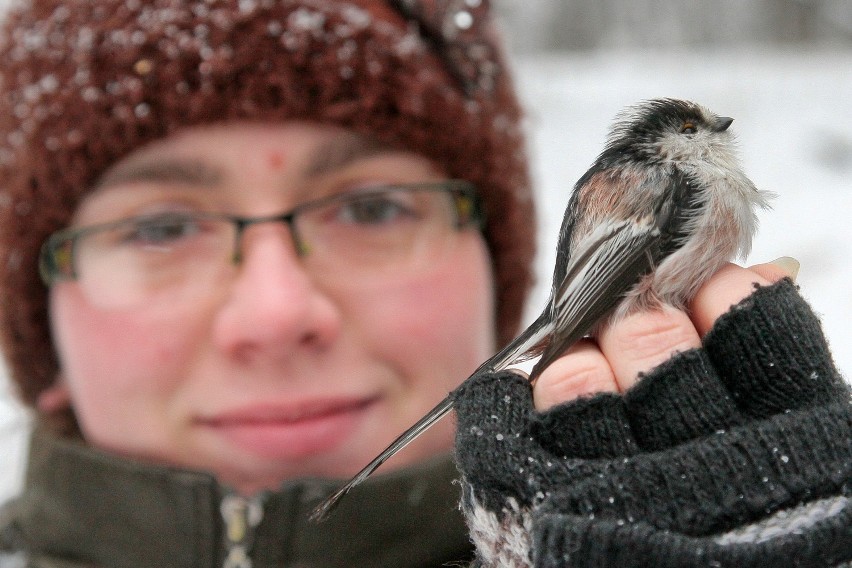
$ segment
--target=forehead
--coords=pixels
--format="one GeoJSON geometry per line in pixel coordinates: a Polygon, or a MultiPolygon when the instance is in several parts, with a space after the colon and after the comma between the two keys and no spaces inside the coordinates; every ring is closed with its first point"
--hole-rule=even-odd
{"type": "Polygon", "coordinates": [[[113,218],[128,206],[187,197],[201,201],[209,206],[228,209],[260,207],[267,200],[267,206],[285,207],[312,198],[350,189],[353,183],[404,183],[444,177],[443,170],[426,157],[411,151],[406,151],[345,128],[308,122],[289,122],[270,125],[234,122],[225,124],[185,128],[127,154],[103,173],[75,211],[76,223],[90,222],[90,218],[113,218]]]}
{"type": "Polygon", "coordinates": [[[637,118],[637,125],[643,125],[647,127],[665,127],[674,124],[681,124],[687,121],[705,121],[708,117],[704,110],[696,104],[684,101],[655,101],[648,104],[639,114],[637,118]]]}
{"type": "MultiPolygon", "coordinates": [[[[392,147],[377,140],[336,126],[296,122],[275,125],[244,123],[223,124],[183,128],[168,136],[148,144],[122,157],[102,174],[96,183],[99,187],[118,180],[138,165],[170,159],[179,159],[202,162],[208,159],[219,160],[232,158],[245,166],[259,158],[272,159],[273,163],[297,167],[312,161],[315,167],[333,167],[334,162],[343,162],[351,158],[395,151],[392,147]]],[[[227,162],[216,162],[225,167],[227,162]]]]}

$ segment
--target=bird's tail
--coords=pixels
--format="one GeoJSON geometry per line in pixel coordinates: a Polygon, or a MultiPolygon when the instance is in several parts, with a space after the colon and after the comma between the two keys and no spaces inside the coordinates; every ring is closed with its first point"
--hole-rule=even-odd
{"type": "Polygon", "coordinates": [[[552,330],[552,319],[549,305],[535,321],[531,324],[518,336],[500,351],[481,364],[477,370],[471,376],[486,372],[495,372],[503,370],[510,366],[531,360],[541,355],[549,343],[552,330]]]}
{"type": "MultiPolygon", "coordinates": [[[[315,522],[323,521],[346,494],[369,477],[380,466],[447,414],[454,407],[451,393],[436,406],[398,437],[349,481],[319,505],[311,514],[310,519],[315,522]]],[[[550,320],[549,312],[545,312],[520,335],[508,345],[481,365],[472,376],[484,372],[502,370],[511,365],[525,361],[539,355],[545,348],[550,329],[548,324],[550,320]]]]}
{"type": "Polygon", "coordinates": [[[453,400],[451,396],[447,396],[435,407],[404,432],[349,481],[314,509],[310,516],[310,521],[319,522],[325,519],[333,510],[341,499],[351,490],[365,480],[380,466],[415,439],[423,432],[446,415],[453,408],[453,400]]]}

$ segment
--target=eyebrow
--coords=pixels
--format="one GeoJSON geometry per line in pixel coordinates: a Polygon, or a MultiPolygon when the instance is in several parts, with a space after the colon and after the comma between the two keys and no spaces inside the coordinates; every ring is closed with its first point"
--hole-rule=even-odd
{"type": "MultiPolygon", "coordinates": [[[[152,159],[143,158],[127,163],[120,163],[109,169],[99,178],[93,189],[98,190],[124,184],[148,182],[164,182],[185,184],[191,186],[214,186],[220,184],[224,178],[224,173],[202,160],[192,159],[152,159]]],[[[316,150],[302,173],[306,178],[317,177],[336,171],[358,161],[380,154],[394,151],[393,147],[374,138],[354,133],[345,136],[337,137],[322,145],[316,150]]]]}
{"type": "Polygon", "coordinates": [[[142,182],[171,182],[189,185],[206,186],[213,186],[219,184],[222,180],[222,173],[206,164],[202,161],[182,159],[175,160],[165,159],[143,160],[117,165],[105,172],[95,185],[95,190],[106,188],[117,185],[142,182]]]}
{"type": "Polygon", "coordinates": [[[374,138],[353,133],[348,135],[335,138],[319,147],[303,172],[306,178],[316,177],[333,172],[355,162],[380,154],[394,151],[393,147],[374,138]]]}

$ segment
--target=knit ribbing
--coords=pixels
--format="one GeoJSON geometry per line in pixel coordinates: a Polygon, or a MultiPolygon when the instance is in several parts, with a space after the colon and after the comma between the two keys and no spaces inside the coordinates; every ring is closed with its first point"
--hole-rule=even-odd
{"type": "MultiPolygon", "coordinates": [[[[530,384],[514,373],[476,376],[457,391],[458,412],[457,460],[473,498],[464,503],[470,523],[474,509],[486,508],[507,526],[533,525],[530,565],[541,566],[837,566],[852,559],[852,420],[849,391],[832,364],[816,317],[788,280],[761,289],[722,317],[705,340],[705,348],[683,352],[649,373],[626,395],[602,394],[569,402],[540,415],[533,410],[530,384]]],[[[482,545],[499,552],[506,536],[492,531],[482,545]]]]}

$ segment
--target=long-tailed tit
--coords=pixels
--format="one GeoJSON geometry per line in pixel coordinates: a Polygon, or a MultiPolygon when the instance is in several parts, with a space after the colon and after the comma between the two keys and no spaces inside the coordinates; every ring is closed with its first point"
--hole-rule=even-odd
{"type": "MultiPolygon", "coordinates": [[[[627,109],[617,117],[603,152],[576,184],[568,203],[560,231],[551,294],[544,311],[521,335],[479,367],[474,374],[497,371],[539,356],[528,377],[534,382],[544,369],[582,337],[633,312],[658,308],[664,304],[682,309],[711,275],[736,254],[747,255],[757,226],[756,207],[766,208],[771,194],[758,190],[743,172],[735,154],[735,142],[728,128],[733,121],[692,102],[672,99],[653,99],[627,109]]],[[[398,438],[359,473],[315,510],[312,519],[322,519],[347,492],[367,478],[374,470],[453,409],[452,393],[398,438]]]]}

